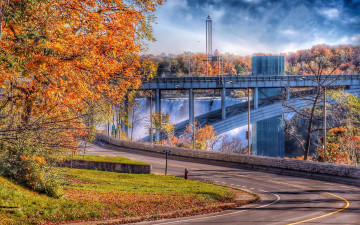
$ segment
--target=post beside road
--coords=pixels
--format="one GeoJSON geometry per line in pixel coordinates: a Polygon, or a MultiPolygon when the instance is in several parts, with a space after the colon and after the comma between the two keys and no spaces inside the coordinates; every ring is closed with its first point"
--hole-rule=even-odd
{"type": "Polygon", "coordinates": [[[168,160],[168,154],[172,153],[171,152],[171,150],[165,150],[163,151],[166,155],[166,160],[165,171],[165,175],[167,175],[168,160]]]}

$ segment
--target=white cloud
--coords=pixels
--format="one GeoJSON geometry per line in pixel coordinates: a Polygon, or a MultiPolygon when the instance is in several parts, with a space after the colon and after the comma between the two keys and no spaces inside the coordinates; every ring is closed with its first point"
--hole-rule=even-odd
{"type": "Polygon", "coordinates": [[[196,52],[205,52],[205,20],[208,14],[213,18],[213,50],[218,49],[222,54],[227,52],[239,55],[249,55],[260,52],[276,54],[310,48],[314,45],[323,44],[335,45],[340,44],[360,44],[360,36],[358,32],[354,33],[354,26],[359,26],[355,15],[347,12],[345,6],[341,4],[320,8],[315,4],[311,7],[299,0],[288,8],[284,7],[284,4],[273,4],[267,5],[266,13],[258,13],[266,5],[249,4],[244,2],[258,2],[262,0],[243,0],[233,4],[226,4],[219,0],[213,0],[211,5],[199,0],[169,0],[159,7],[156,13],[158,25],[154,25],[154,35],[159,42],[149,44],[149,53],[158,54],[163,52],[177,54],[187,51],[196,52]]]}
{"type": "Polygon", "coordinates": [[[358,34],[353,35],[350,39],[353,44],[360,44],[360,33],[358,34]]]}
{"type": "Polygon", "coordinates": [[[319,11],[320,13],[321,14],[327,18],[331,20],[336,19],[339,17],[340,13],[340,11],[336,8],[330,8],[326,9],[322,9],[319,11]]]}
{"type": "Polygon", "coordinates": [[[295,30],[291,29],[287,29],[280,31],[281,33],[287,36],[293,36],[298,34],[295,30]]]}

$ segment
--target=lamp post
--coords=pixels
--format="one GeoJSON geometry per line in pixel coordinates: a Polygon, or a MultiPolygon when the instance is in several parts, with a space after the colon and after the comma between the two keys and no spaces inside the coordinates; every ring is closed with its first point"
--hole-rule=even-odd
{"type": "Polygon", "coordinates": [[[326,87],[324,85],[317,81],[309,79],[305,77],[300,77],[300,80],[308,80],[312,81],[316,83],[322,88],[324,92],[323,101],[323,132],[324,140],[323,149],[324,155],[323,162],[326,162],[326,142],[327,138],[326,125],[326,114],[327,116],[326,107],[326,87]]]}
{"type": "Polygon", "coordinates": [[[153,93],[151,89],[150,96],[150,134],[151,144],[153,144],[153,119],[152,104],[152,95],[153,93]]]}
{"type": "Polygon", "coordinates": [[[247,90],[248,104],[248,128],[246,136],[248,143],[248,154],[250,155],[251,152],[250,139],[251,134],[250,129],[250,89],[239,83],[236,83],[232,81],[227,82],[230,84],[237,84],[246,89],[247,90]]]}

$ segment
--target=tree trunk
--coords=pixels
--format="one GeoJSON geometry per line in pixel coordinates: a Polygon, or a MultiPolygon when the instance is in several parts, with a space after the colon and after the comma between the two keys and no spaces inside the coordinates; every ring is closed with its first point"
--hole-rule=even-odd
{"type": "Polygon", "coordinates": [[[310,151],[311,141],[312,128],[312,124],[314,116],[315,108],[318,101],[319,95],[320,92],[318,90],[312,106],[310,115],[309,116],[308,129],[306,138],[306,142],[304,156],[304,160],[307,160],[308,155],[310,151]]]}

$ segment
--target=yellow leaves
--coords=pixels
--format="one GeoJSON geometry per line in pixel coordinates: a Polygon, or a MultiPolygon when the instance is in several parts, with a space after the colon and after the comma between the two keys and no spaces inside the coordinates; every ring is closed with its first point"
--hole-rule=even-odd
{"type": "MultiPolygon", "coordinates": [[[[84,113],[88,106],[87,102],[96,101],[100,103],[120,103],[127,89],[138,87],[141,83],[140,76],[137,69],[140,65],[138,54],[141,48],[141,44],[137,38],[142,18],[163,1],[133,1],[109,0],[100,1],[94,0],[50,0],[46,1],[37,1],[30,7],[16,7],[19,16],[11,17],[4,27],[0,44],[0,58],[4,59],[0,65],[0,87],[5,88],[7,93],[17,97],[13,108],[5,107],[0,113],[16,117],[18,125],[23,124],[22,118],[30,118],[34,120],[41,118],[61,118],[65,120],[75,118],[84,113]]],[[[77,119],[69,122],[68,127],[80,127],[77,119]]],[[[68,138],[63,139],[69,141],[64,146],[77,145],[68,138]]],[[[153,66],[148,63],[150,73],[154,72],[153,66]]],[[[54,134],[51,138],[56,139],[58,134],[54,134]]]]}

